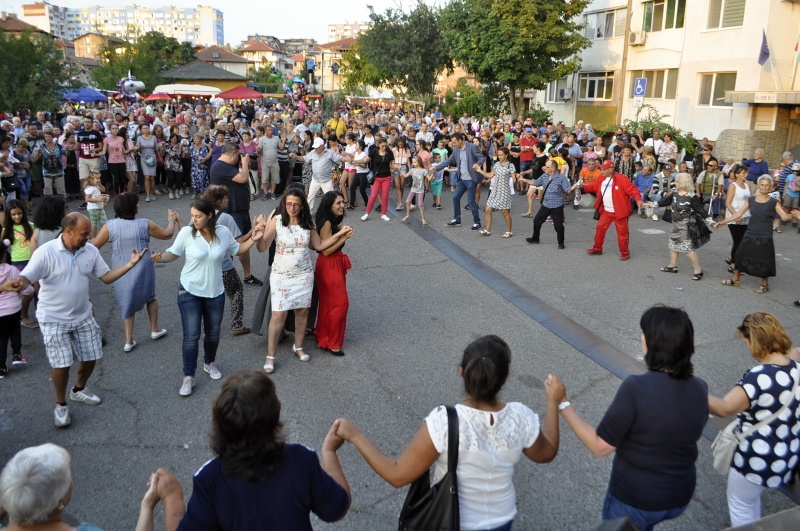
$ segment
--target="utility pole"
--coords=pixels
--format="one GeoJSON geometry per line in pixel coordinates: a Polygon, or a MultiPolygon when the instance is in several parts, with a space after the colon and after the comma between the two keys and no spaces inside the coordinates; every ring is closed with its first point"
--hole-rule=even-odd
{"type": "Polygon", "coordinates": [[[632,0],[628,0],[626,10],[626,18],[620,76],[620,82],[616,83],[618,92],[617,102],[616,125],[622,124],[622,117],[623,107],[626,91],[625,80],[627,69],[627,63],[629,43],[630,30],[632,14],[632,0]]]}

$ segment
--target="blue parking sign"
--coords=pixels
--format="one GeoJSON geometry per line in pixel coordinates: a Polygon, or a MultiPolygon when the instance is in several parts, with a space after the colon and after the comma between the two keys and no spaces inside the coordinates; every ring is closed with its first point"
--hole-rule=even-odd
{"type": "Polygon", "coordinates": [[[647,84],[647,78],[635,78],[633,95],[641,97],[645,96],[647,84]]]}

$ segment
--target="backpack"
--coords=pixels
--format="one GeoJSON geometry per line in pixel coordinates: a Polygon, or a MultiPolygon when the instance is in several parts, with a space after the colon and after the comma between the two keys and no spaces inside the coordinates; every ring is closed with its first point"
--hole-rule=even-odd
{"type": "Polygon", "coordinates": [[[61,162],[60,158],[57,154],[57,150],[53,152],[48,151],[47,149],[43,148],[44,157],[43,160],[43,167],[45,171],[52,174],[61,172],[62,170],[61,162]]]}

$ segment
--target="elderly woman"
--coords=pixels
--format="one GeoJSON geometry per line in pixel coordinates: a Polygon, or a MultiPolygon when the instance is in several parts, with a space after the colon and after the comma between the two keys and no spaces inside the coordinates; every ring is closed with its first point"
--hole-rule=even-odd
{"type": "Polygon", "coordinates": [[[158,146],[158,140],[151,133],[149,124],[145,123],[140,126],[140,134],[136,141],[141,159],[141,165],[144,181],[146,196],[146,203],[155,200],[154,192],[155,188],[155,178],[157,170],[157,163],[156,150],[158,146]]]}
{"type": "Polygon", "coordinates": [[[658,522],[679,517],[686,509],[695,489],[696,481],[695,462],[698,456],[697,444],[708,417],[708,389],[705,381],[693,376],[694,332],[692,322],[683,310],[656,305],[647,310],[640,319],[642,349],[648,370],[645,374],[628,376],[622,383],[611,405],[597,428],[585,421],[567,399],[566,392],[560,380],[556,381],[559,410],[580,441],[598,458],[615,453],[609,486],[602,511],[603,521],[628,516],[639,530],[651,530],[658,522]]]}
{"type": "Polygon", "coordinates": [[[350,490],[336,453],[344,442],[336,433],[337,426],[332,427],[322,444],[320,463],[315,452],[304,445],[285,442],[281,417],[281,405],[272,380],[263,373],[252,371],[239,371],[227,377],[214,403],[212,414],[211,445],[216,456],[200,468],[192,480],[194,485],[185,516],[178,527],[178,531],[196,531],[224,529],[262,529],[311,530],[310,513],[314,512],[322,521],[331,522],[345,518],[350,505],[350,490]]]}
{"type": "Polygon", "coordinates": [[[8,531],[43,531],[47,530],[102,531],[100,527],[87,523],[80,523],[77,527],[73,527],[62,521],[63,513],[71,500],[74,488],[71,473],[71,458],[66,449],[50,443],[38,446],[26,448],[16,453],[8,462],[0,475],[0,516],[3,509],[8,513],[9,521],[8,531]]]}
{"type": "Polygon", "coordinates": [[[774,187],[772,177],[768,175],[762,175],[758,180],[757,192],[755,196],[748,197],[746,202],[737,212],[714,225],[715,228],[732,223],[742,218],[746,212],[750,212],[750,220],[735,255],[731,257],[734,267],[733,278],[721,281],[723,285],[738,287],[740,283],[740,276],[742,272],[752,276],[761,278],[761,285],[756,289],[756,293],[763,294],[769,291],[769,277],[776,276],[776,267],[775,252],[773,240],[773,221],[777,215],[785,221],[791,221],[791,216],[784,211],[778,200],[770,195],[774,187]]]}
{"type": "Polygon", "coordinates": [[[695,244],[689,236],[688,231],[688,223],[693,214],[697,214],[702,219],[705,214],[703,207],[702,200],[693,193],[694,187],[692,177],[686,173],[681,173],[676,176],[676,193],[670,194],[650,206],[662,207],[671,206],[672,212],[672,230],[669,241],[670,259],[669,265],[661,268],[661,272],[672,273],[678,273],[677,261],[680,254],[685,254],[693,267],[693,273],[692,280],[698,281],[703,277],[703,273],[696,250],[695,244]]]}
{"type": "MultiPolygon", "coordinates": [[[[498,336],[488,335],[477,339],[467,346],[460,361],[459,376],[464,381],[465,399],[455,406],[459,424],[458,462],[456,466],[459,493],[460,530],[475,530],[509,531],[517,514],[515,490],[512,482],[515,465],[524,456],[537,463],[548,463],[556,457],[559,447],[559,431],[556,388],[557,379],[550,375],[544,383],[547,400],[547,417],[542,427],[539,416],[521,402],[502,402],[498,396],[510,373],[511,353],[508,344],[498,336]]],[[[433,466],[432,483],[439,482],[447,471],[448,417],[445,407],[437,406],[427,417],[403,453],[396,459],[384,454],[347,419],[337,419],[334,424],[336,434],[353,445],[376,473],[395,488],[411,483],[433,466]]]]}
{"type": "Polygon", "coordinates": [[[787,404],[788,410],[771,421],[768,426],[751,432],[736,448],[728,475],[727,498],[732,527],[744,526],[761,518],[761,495],[766,486],[773,489],[792,482],[798,466],[798,448],[800,444],[800,434],[797,430],[797,423],[800,418],[800,398],[792,390],[800,375],[800,364],[789,358],[792,342],[782,324],[768,312],[757,312],[746,316],[737,331],[757,365],[749,370],[724,398],[708,395],[708,402],[711,413],[722,418],[736,414],[740,433],[777,412],[787,404]]]}
{"type": "Polygon", "coordinates": [[[200,197],[209,185],[209,161],[211,158],[211,151],[208,145],[204,143],[202,134],[198,133],[193,136],[193,142],[188,149],[189,156],[191,157],[191,182],[193,193],[193,199],[200,197]]]}
{"type": "MultiPolygon", "coordinates": [[[[114,204],[115,219],[109,220],[101,229],[93,243],[99,250],[109,241],[112,245],[112,267],[116,268],[128,262],[131,249],[141,250],[150,248],[150,237],[165,240],[172,239],[176,228],[181,229],[180,215],[168,209],[168,226],[164,229],[151,220],[136,217],[140,207],[138,195],[126,192],[117,197],[114,204]]],[[[146,306],[151,328],[150,337],[154,340],[162,338],[168,333],[158,325],[158,302],[155,291],[155,267],[152,261],[141,261],[132,271],[114,283],[114,292],[120,308],[125,337],[124,352],[130,352],[137,346],[137,342],[132,338],[136,313],[146,306]]]]}
{"type": "Polygon", "coordinates": [[[308,204],[303,194],[296,188],[289,188],[281,198],[274,215],[268,221],[264,237],[259,240],[258,249],[262,253],[274,240],[276,244],[276,253],[270,274],[271,304],[272,313],[269,324],[267,356],[263,369],[268,374],[274,373],[274,363],[278,340],[283,331],[288,311],[295,310],[295,340],[291,351],[302,362],[310,362],[310,356],[304,351],[303,344],[314,283],[314,275],[310,249],[321,252],[352,236],[353,229],[346,225],[324,240],[320,236],[315,227],[308,204]]]}

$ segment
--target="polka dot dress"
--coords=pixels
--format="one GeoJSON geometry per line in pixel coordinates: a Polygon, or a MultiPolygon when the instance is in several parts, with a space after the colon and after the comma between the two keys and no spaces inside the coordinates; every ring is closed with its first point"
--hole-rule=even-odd
{"type": "Polygon", "coordinates": [[[797,373],[800,369],[795,361],[786,366],[772,365],[759,365],[747,372],[738,383],[744,390],[750,400],[750,407],[738,415],[741,430],[744,431],[779,410],[789,399],[793,400],[782,415],[741,441],[734,455],[732,467],[755,484],[775,488],[790,482],[800,458],[800,388],[793,398],[791,393],[797,373]]]}

